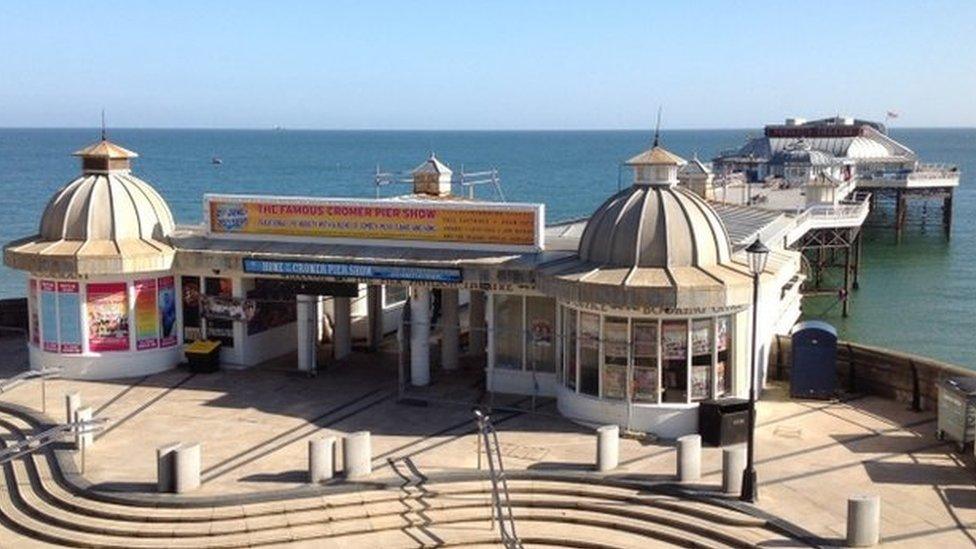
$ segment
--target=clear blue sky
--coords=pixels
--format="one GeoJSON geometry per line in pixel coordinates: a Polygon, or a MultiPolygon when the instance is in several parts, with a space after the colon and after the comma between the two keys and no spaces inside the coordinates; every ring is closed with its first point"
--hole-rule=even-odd
{"type": "Polygon", "coordinates": [[[878,119],[888,109],[900,112],[902,126],[976,126],[976,1],[950,2],[557,2],[539,1],[350,2],[238,1],[21,2],[2,0],[0,7],[0,126],[96,126],[103,105],[114,127],[369,128],[423,129],[586,128],[645,128],[652,125],[658,105],[664,105],[665,125],[671,128],[755,127],[793,114],[810,117],[843,113],[878,119]]]}

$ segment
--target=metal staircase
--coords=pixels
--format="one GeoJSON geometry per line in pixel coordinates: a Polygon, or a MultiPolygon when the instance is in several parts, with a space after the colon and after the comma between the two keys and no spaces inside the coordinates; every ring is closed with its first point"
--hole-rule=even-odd
{"type": "Polygon", "coordinates": [[[502,544],[507,549],[522,549],[522,544],[517,535],[503,462],[497,434],[489,416],[477,408],[474,413],[478,428],[478,435],[483,445],[489,468],[489,476],[492,487],[492,522],[497,521],[502,544]]]}

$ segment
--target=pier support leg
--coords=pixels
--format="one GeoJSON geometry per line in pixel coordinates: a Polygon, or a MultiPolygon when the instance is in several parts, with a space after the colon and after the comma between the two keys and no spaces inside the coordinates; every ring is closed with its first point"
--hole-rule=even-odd
{"type": "Polygon", "coordinates": [[[861,261],[861,253],[863,233],[859,232],[854,242],[855,246],[855,256],[853,268],[853,273],[852,290],[859,290],[859,273],[861,261]]]}
{"type": "Polygon", "coordinates": [[[846,319],[849,315],[850,293],[851,269],[852,271],[851,260],[851,249],[854,245],[853,243],[844,248],[844,273],[842,299],[842,317],[846,319]]]}
{"type": "Polygon", "coordinates": [[[943,227],[944,233],[947,239],[951,236],[952,215],[953,195],[953,191],[951,188],[943,199],[943,227]]]}
{"type": "Polygon", "coordinates": [[[367,285],[367,292],[368,339],[368,348],[370,352],[374,352],[378,351],[383,338],[383,317],[382,286],[378,285],[367,285]]]}
{"type": "Polygon", "coordinates": [[[902,190],[898,189],[896,192],[896,201],[895,224],[896,242],[900,244],[907,216],[906,207],[906,199],[902,190]]]}
{"type": "Polygon", "coordinates": [[[486,295],[484,291],[476,290],[470,290],[469,325],[469,354],[473,356],[480,356],[484,354],[487,346],[486,315],[486,295]]]}
{"type": "Polygon", "coordinates": [[[443,288],[441,292],[441,321],[442,325],[441,338],[441,362],[443,370],[453,370],[458,368],[459,335],[460,331],[459,320],[459,290],[455,289],[443,288]]]}
{"type": "Polygon", "coordinates": [[[411,296],[410,303],[411,309],[410,326],[411,384],[415,386],[427,386],[430,382],[430,360],[429,349],[431,292],[429,288],[421,287],[410,287],[411,296]]]}
{"type": "Polygon", "coordinates": [[[345,358],[351,354],[351,298],[336,296],[333,303],[334,321],[333,348],[333,357],[338,360],[345,358]]]}

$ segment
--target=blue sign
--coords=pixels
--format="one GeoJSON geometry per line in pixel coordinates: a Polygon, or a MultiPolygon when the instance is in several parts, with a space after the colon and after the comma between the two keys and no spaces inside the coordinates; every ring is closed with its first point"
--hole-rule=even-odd
{"type": "Polygon", "coordinates": [[[451,269],[379,265],[270,260],[260,259],[243,259],[245,273],[347,278],[442,282],[442,283],[458,283],[462,281],[461,269],[451,269]]]}

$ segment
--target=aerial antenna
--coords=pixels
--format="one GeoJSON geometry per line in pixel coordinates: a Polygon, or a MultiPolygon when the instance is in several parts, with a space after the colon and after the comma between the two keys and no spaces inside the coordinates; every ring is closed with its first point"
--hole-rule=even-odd
{"type": "Polygon", "coordinates": [[[101,111],[101,140],[104,141],[106,140],[106,128],[105,115],[105,111],[104,107],[101,111]]]}
{"type": "Polygon", "coordinates": [[[652,147],[657,147],[659,144],[659,136],[660,126],[661,120],[662,108],[663,107],[659,106],[657,114],[657,121],[655,129],[654,139],[652,147]]]}

